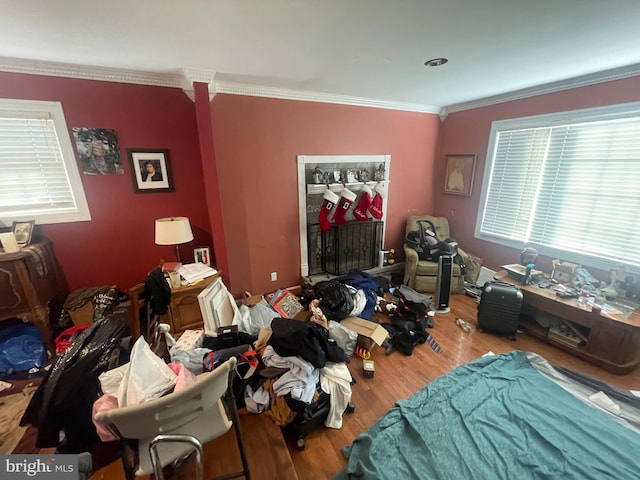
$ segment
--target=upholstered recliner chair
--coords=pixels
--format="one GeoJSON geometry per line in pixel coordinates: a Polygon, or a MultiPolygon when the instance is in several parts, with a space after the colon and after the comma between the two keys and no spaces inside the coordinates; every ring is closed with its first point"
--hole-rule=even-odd
{"type": "MultiPolygon", "coordinates": [[[[405,258],[405,265],[404,284],[419,292],[424,292],[431,293],[435,292],[437,283],[438,263],[419,259],[418,254],[414,249],[405,244],[404,246],[405,258]]],[[[405,238],[408,233],[419,229],[417,222],[419,220],[428,220],[432,222],[436,229],[436,234],[440,240],[444,240],[450,236],[448,220],[444,217],[422,216],[410,216],[407,220],[405,238]]],[[[458,264],[454,262],[453,269],[453,277],[451,287],[451,293],[462,293],[464,290],[464,277],[458,264]]],[[[462,249],[458,248],[458,251],[465,263],[467,263],[468,255],[462,249]]]]}

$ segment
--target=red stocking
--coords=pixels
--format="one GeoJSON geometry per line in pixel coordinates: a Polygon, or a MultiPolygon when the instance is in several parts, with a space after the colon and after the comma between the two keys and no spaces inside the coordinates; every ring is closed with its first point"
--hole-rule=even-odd
{"type": "Polygon", "coordinates": [[[353,213],[355,218],[359,221],[366,221],[368,218],[368,211],[370,207],[371,203],[371,198],[372,192],[370,188],[366,185],[364,185],[361,190],[360,196],[358,200],[356,207],[353,213]]]}
{"type": "Polygon", "coordinates": [[[341,191],[340,198],[336,208],[336,212],[334,213],[333,220],[336,224],[340,225],[344,224],[348,222],[345,217],[347,212],[355,200],[356,199],[356,195],[345,187],[341,191]]]}
{"type": "Polygon", "coordinates": [[[369,211],[374,218],[380,220],[383,216],[382,206],[384,193],[384,186],[377,184],[374,190],[374,194],[369,211]]]}
{"type": "Polygon", "coordinates": [[[318,218],[320,226],[321,231],[328,231],[330,228],[329,214],[330,215],[335,205],[339,199],[338,195],[331,191],[327,189],[323,196],[323,201],[321,209],[318,218]]]}

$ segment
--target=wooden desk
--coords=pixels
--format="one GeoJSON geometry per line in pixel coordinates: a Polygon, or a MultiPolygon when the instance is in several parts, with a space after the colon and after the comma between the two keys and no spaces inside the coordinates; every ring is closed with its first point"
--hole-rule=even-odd
{"type": "Polygon", "coordinates": [[[508,277],[507,272],[502,271],[495,275],[496,280],[508,282],[519,286],[523,292],[523,314],[521,318],[521,326],[526,332],[615,374],[627,374],[640,364],[640,309],[637,309],[628,316],[601,313],[597,308],[579,306],[577,299],[563,299],[557,296],[553,290],[540,288],[536,286],[521,286],[519,282],[508,277]],[[577,324],[586,334],[586,342],[579,346],[568,345],[548,336],[549,330],[538,324],[532,317],[541,312],[577,324]]]}
{"type": "Polygon", "coordinates": [[[0,321],[15,317],[20,318],[24,321],[31,321],[37,326],[43,337],[46,346],[54,356],[55,350],[51,336],[49,317],[49,304],[56,297],[63,299],[66,295],[66,288],[61,276],[51,243],[48,239],[42,239],[15,253],[0,253],[0,321]]]}

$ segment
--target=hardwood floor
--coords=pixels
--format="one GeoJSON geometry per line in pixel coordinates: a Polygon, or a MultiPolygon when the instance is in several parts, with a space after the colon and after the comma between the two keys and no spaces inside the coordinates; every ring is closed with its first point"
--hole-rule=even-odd
{"type": "Polygon", "coordinates": [[[343,426],[341,430],[319,429],[308,435],[306,449],[300,452],[293,443],[289,441],[289,447],[298,477],[302,480],[331,478],[347,464],[340,451],[341,447],[350,443],[390,409],[396,400],[408,397],[430,381],[460,365],[477,358],[489,351],[504,353],[517,349],[536,352],[546,358],[549,362],[587,374],[623,389],[640,389],[640,369],[624,376],[618,376],[591,365],[571,355],[524,334],[519,334],[515,342],[491,334],[478,332],[476,328],[476,305],[472,298],[462,295],[453,295],[451,301],[451,313],[443,315],[436,315],[435,327],[430,331],[443,350],[439,355],[427,344],[418,346],[410,357],[397,352],[387,356],[382,348],[375,348],[371,358],[375,361],[375,377],[366,379],[362,374],[362,360],[354,356],[348,368],[358,382],[353,387],[352,401],[357,405],[354,414],[343,416],[343,426]],[[473,331],[467,333],[454,323],[456,315],[474,325],[473,331]]]}
{"type": "MultiPolygon", "coordinates": [[[[241,417],[241,421],[253,479],[298,478],[302,480],[330,479],[347,464],[341,452],[342,447],[351,443],[355,437],[367,429],[391,408],[397,400],[408,397],[430,381],[456,367],[479,357],[489,351],[503,353],[518,349],[536,352],[552,363],[579,371],[621,388],[640,390],[640,369],[621,377],[607,372],[525,334],[519,334],[516,342],[476,330],[476,305],[472,298],[462,295],[453,295],[451,301],[451,313],[443,315],[436,315],[435,326],[430,332],[442,348],[442,353],[435,353],[428,344],[419,345],[409,357],[397,352],[387,356],[382,348],[377,347],[371,355],[375,363],[375,374],[373,378],[365,378],[362,373],[362,359],[353,356],[349,368],[357,382],[353,387],[352,401],[356,404],[355,413],[343,415],[343,427],[339,430],[320,428],[308,435],[306,448],[300,451],[295,444],[295,439],[287,439],[289,453],[295,467],[295,472],[285,470],[287,458],[282,458],[283,452],[274,454],[275,446],[279,439],[256,432],[258,420],[263,419],[241,417]],[[474,326],[471,332],[465,332],[454,322],[456,315],[474,326]]],[[[239,462],[234,460],[235,466],[230,465],[234,456],[227,445],[235,445],[230,432],[213,449],[217,466],[222,472],[237,468],[239,462]]],[[[117,472],[119,465],[112,465],[110,470],[97,473],[92,478],[121,479],[117,472]]]]}

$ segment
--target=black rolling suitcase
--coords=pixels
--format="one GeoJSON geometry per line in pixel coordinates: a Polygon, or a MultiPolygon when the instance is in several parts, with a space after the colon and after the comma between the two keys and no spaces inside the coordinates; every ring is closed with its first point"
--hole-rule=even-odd
{"type": "MultiPolygon", "coordinates": [[[[296,412],[296,418],[283,429],[291,433],[295,436],[297,447],[304,450],[306,443],[305,438],[307,434],[319,427],[323,427],[330,410],[330,395],[322,391],[319,383],[315,386],[318,393],[318,399],[308,405],[297,400],[292,399],[290,393],[284,397],[289,407],[292,411],[296,412]]],[[[344,413],[353,413],[355,406],[350,402],[344,413]]]]}
{"type": "Polygon", "coordinates": [[[318,383],[316,390],[319,394],[317,400],[308,405],[291,398],[290,394],[285,395],[285,399],[289,407],[297,414],[295,419],[284,428],[295,436],[298,448],[303,449],[306,443],[305,438],[310,432],[323,425],[328,415],[330,407],[330,395],[322,391],[318,383]]]}
{"type": "Polygon", "coordinates": [[[484,330],[499,334],[507,335],[511,340],[515,340],[523,298],[523,293],[519,287],[510,283],[493,281],[489,281],[484,284],[481,296],[477,315],[478,327],[480,331],[484,330]]]}

